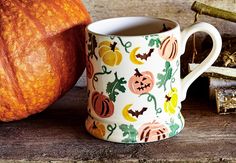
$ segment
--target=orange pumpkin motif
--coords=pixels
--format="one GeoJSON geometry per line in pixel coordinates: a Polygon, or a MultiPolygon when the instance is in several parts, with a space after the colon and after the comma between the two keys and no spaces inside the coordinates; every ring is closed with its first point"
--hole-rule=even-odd
{"type": "Polygon", "coordinates": [[[96,91],[94,93],[93,91],[92,98],[92,105],[95,112],[99,117],[103,118],[107,118],[111,116],[112,116],[112,115],[114,111],[114,106],[113,102],[106,96],[102,94],[104,93],[100,93],[96,91]]]}
{"type": "Polygon", "coordinates": [[[94,136],[101,139],[105,136],[106,132],[106,130],[105,126],[101,123],[97,121],[95,121],[90,117],[88,117],[85,124],[87,130],[94,136]]]}
{"type": "Polygon", "coordinates": [[[169,136],[170,131],[168,127],[164,124],[159,123],[159,122],[154,121],[150,123],[146,123],[141,126],[138,131],[139,140],[143,142],[148,142],[157,141],[168,138],[169,136]]]}
{"type": "Polygon", "coordinates": [[[115,42],[112,43],[108,41],[104,41],[99,44],[99,55],[102,59],[104,63],[110,66],[120,65],[119,64],[121,63],[122,59],[122,55],[117,47],[116,48],[117,43],[115,42]]]}
{"type": "Polygon", "coordinates": [[[161,44],[161,46],[159,50],[159,53],[162,58],[168,61],[171,61],[175,59],[178,53],[178,45],[177,40],[176,38],[172,36],[168,36],[168,37],[164,39],[164,40],[161,44]]]}
{"type": "Polygon", "coordinates": [[[90,59],[87,59],[86,70],[87,76],[90,80],[91,79],[94,73],[94,68],[92,63],[90,59]]]}
{"type": "Polygon", "coordinates": [[[151,91],[154,85],[154,77],[152,73],[148,71],[147,71],[140,73],[138,69],[137,68],[135,69],[136,73],[129,79],[128,87],[129,86],[130,91],[136,94],[141,94],[146,93],[151,91]]]}
{"type": "Polygon", "coordinates": [[[86,25],[90,23],[90,17],[84,6],[80,0],[0,0],[0,20],[1,24],[0,31],[0,121],[10,121],[22,119],[36,113],[40,112],[46,108],[67,92],[75,84],[79,77],[83,73],[85,66],[85,33],[84,33],[86,25]]]}

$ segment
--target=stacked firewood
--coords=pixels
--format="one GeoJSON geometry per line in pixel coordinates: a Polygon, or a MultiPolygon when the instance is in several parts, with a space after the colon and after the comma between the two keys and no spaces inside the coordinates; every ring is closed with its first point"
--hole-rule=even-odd
{"type": "MultiPolygon", "coordinates": [[[[209,78],[209,96],[211,100],[216,100],[217,107],[217,111],[219,114],[236,113],[236,35],[228,34],[223,34],[222,37],[223,44],[222,46],[222,50],[220,55],[216,61],[203,75],[209,78]]],[[[236,23],[236,13],[231,12],[209,6],[198,2],[194,2],[192,6],[192,10],[201,15],[202,14],[231,21],[236,23]]],[[[197,55],[192,57],[195,58],[194,63],[189,63],[189,70],[192,71],[209,53],[212,47],[212,42],[210,37],[207,35],[202,44],[203,52],[197,55]]],[[[193,53],[194,56],[197,53],[193,53]]]]}

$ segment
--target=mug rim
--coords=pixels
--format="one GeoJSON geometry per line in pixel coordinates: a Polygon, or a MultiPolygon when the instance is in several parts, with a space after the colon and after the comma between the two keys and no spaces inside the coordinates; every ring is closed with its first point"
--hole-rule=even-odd
{"type": "Polygon", "coordinates": [[[85,29],[90,33],[95,34],[93,35],[104,36],[109,36],[126,37],[133,37],[146,36],[150,35],[161,34],[168,33],[177,29],[180,28],[179,23],[177,21],[168,19],[167,18],[163,18],[148,16],[122,16],[120,17],[114,17],[98,20],[91,23],[87,25],[85,29]],[[101,23],[106,21],[120,19],[124,19],[122,18],[127,19],[141,18],[146,19],[152,19],[156,21],[166,21],[171,23],[175,25],[174,27],[165,31],[160,32],[156,32],[145,34],[129,35],[110,34],[107,34],[96,32],[95,31],[90,29],[92,25],[93,26],[97,24],[97,23],[101,23]]]}

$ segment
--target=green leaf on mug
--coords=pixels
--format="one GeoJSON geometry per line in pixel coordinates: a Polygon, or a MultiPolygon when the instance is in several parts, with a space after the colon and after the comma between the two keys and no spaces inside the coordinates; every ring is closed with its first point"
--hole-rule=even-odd
{"type": "Polygon", "coordinates": [[[179,129],[179,125],[176,123],[172,123],[170,126],[171,132],[169,134],[170,138],[171,137],[177,134],[177,130],[179,129]]]}
{"type": "Polygon", "coordinates": [[[174,135],[178,134],[178,130],[180,127],[178,123],[176,123],[174,118],[171,118],[170,121],[170,123],[168,123],[169,127],[171,131],[169,134],[169,137],[176,136],[174,135]]]}
{"type": "Polygon", "coordinates": [[[151,47],[156,46],[156,48],[159,48],[160,44],[161,44],[161,42],[158,36],[150,36],[152,37],[149,41],[148,47],[149,45],[151,47]]]}
{"type": "Polygon", "coordinates": [[[137,130],[135,129],[133,125],[129,125],[123,124],[118,127],[123,131],[123,137],[125,137],[127,138],[125,138],[121,141],[124,143],[133,143],[137,142],[136,139],[136,138],[138,134],[137,130]],[[127,135],[128,137],[126,137],[127,135]]]}
{"type": "Polygon", "coordinates": [[[154,38],[153,40],[152,38],[149,42],[148,46],[152,46],[150,47],[154,46],[155,42],[154,38]]]}
{"type": "Polygon", "coordinates": [[[163,85],[165,91],[166,89],[166,85],[167,81],[171,79],[172,77],[172,68],[170,62],[166,61],[165,64],[165,70],[164,68],[163,73],[159,73],[158,72],[157,77],[159,81],[157,84],[158,88],[162,87],[163,85]]]}
{"type": "Polygon", "coordinates": [[[118,79],[117,75],[117,71],[115,74],[114,72],[115,78],[116,79],[112,82],[108,82],[106,92],[107,92],[110,99],[114,102],[116,101],[116,96],[119,95],[119,91],[120,92],[124,93],[126,90],[126,89],[123,85],[127,83],[127,81],[123,78],[118,79]]]}

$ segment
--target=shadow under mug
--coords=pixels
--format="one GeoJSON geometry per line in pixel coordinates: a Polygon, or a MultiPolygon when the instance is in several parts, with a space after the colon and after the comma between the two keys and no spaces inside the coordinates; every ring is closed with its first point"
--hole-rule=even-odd
{"type": "Polygon", "coordinates": [[[88,101],[87,109],[89,114],[85,124],[87,131],[94,136],[102,140],[124,143],[138,143],[158,141],[164,139],[174,136],[180,132],[184,126],[184,119],[181,113],[181,103],[186,97],[186,92],[191,83],[213,64],[220,53],[222,44],[221,37],[216,28],[209,24],[201,22],[190,26],[181,31],[178,23],[171,20],[146,17],[119,17],[97,21],[87,26],[86,31],[86,57],[87,79],[88,101]],[[206,59],[188,75],[183,79],[180,78],[180,56],[184,53],[187,40],[192,34],[199,31],[205,32],[210,35],[213,41],[213,46],[212,50],[206,59]]]}

